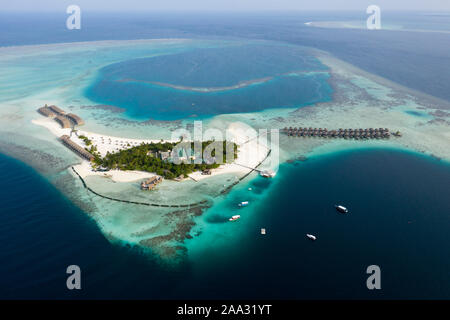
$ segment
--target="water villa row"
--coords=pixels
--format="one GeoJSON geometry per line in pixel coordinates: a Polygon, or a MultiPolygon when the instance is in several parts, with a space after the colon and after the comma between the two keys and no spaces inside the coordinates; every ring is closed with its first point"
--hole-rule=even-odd
{"type": "Polygon", "coordinates": [[[160,176],[154,176],[141,182],[141,190],[151,190],[155,188],[157,184],[161,183],[163,180],[164,179],[160,176]]]}
{"type": "MultiPolygon", "coordinates": [[[[344,129],[340,128],[336,130],[329,130],[326,128],[314,128],[290,127],[286,127],[281,131],[289,136],[300,137],[314,137],[337,138],[342,138],[347,139],[352,138],[357,139],[378,139],[383,138],[385,139],[390,138],[391,134],[388,128],[371,128],[361,129],[363,128],[355,129],[344,129]]],[[[391,135],[397,136],[401,136],[400,131],[396,132],[391,135]]]]}
{"type": "Polygon", "coordinates": [[[86,150],[79,145],[72,141],[68,135],[64,135],[60,137],[61,142],[70,149],[86,160],[93,161],[94,157],[91,153],[86,150]]]}
{"type": "Polygon", "coordinates": [[[54,119],[62,128],[70,128],[77,125],[78,126],[83,125],[85,122],[78,116],[72,113],[66,113],[65,111],[54,105],[49,106],[45,105],[45,106],[38,109],[38,112],[42,115],[46,117],[54,119]]]}

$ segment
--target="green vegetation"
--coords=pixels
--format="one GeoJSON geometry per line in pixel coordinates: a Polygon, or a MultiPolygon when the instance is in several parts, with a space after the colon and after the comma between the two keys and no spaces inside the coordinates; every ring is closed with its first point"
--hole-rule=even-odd
{"type": "Polygon", "coordinates": [[[85,145],[88,146],[92,145],[92,141],[87,137],[83,135],[81,135],[77,137],[84,141],[85,145]]]}
{"type": "MultiPolygon", "coordinates": [[[[161,156],[161,152],[167,152],[175,149],[180,150],[176,147],[178,143],[159,142],[159,143],[142,144],[131,148],[112,153],[108,153],[104,158],[101,158],[96,150],[95,146],[91,147],[92,151],[88,150],[95,156],[94,164],[108,169],[135,170],[153,172],[168,179],[172,179],[182,175],[187,175],[195,171],[216,168],[221,164],[214,163],[209,164],[202,160],[203,163],[195,164],[193,159],[190,158],[179,164],[175,164],[161,156]]],[[[236,143],[224,141],[222,147],[222,159],[226,162],[226,153],[227,147],[234,149],[233,160],[237,158],[237,147],[236,143]]],[[[202,143],[201,155],[206,148],[211,149],[211,156],[216,158],[216,152],[215,145],[210,145],[215,141],[206,141],[202,143]]],[[[193,155],[193,143],[185,142],[181,144],[187,155],[193,155]]]]}
{"type": "Polygon", "coordinates": [[[97,149],[97,146],[93,145],[89,148],[86,148],[84,149],[93,155],[95,159],[101,159],[101,156],[97,149]]]}

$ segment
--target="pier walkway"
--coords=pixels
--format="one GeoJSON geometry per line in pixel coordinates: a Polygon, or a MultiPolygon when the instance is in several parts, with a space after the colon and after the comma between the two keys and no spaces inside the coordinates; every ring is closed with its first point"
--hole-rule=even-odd
{"type": "MultiPolygon", "coordinates": [[[[206,200],[188,204],[178,204],[168,205],[156,203],[144,202],[140,202],[121,199],[111,197],[103,195],[95,191],[88,186],[84,180],[76,170],[72,165],[71,167],[73,171],[79,178],[85,188],[92,193],[102,198],[114,201],[133,204],[149,206],[156,207],[181,208],[194,208],[203,205],[205,205],[210,201],[206,200]]],[[[254,168],[246,167],[252,170],[241,177],[235,182],[222,191],[220,194],[224,194],[230,191],[232,187],[239,183],[244,179],[250,175],[254,171],[261,171],[257,169],[269,156],[272,150],[269,150],[265,158],[254,168]]]]}
{"type": "Polygon", "coordinates": [[[201,205],[205,205],[208,201],[209,200],[205,200],[198,202],[187,204],[178,204],[168,205],[156,203],[142,202],[133,201],[115,198],[107,196],[100,194],[89,187],[84,180],[75,169],[74,167],[71,167],[74,173],[78,176],[82,183],[85,188],[92,193],[102,198],[114,201],[133,204],[149,206],[156,207],[180,208],[192,208],[197,207],[201,205]]]}
{"type": "MultiPolygon", "coordinates": [[[[245,168],[250,169],[253,171],[261,172],[263,170],[257,169],[257,167],[252,168],[252,167],[237,163],[234,163],[237,165],[245,168]]],[[[266,157],[265,160],[267,157],[266,155],[266,157]]],[[[258,166],[260,165],[259,163],[258,166]]]]}
{"type": "MultiPolygon", "coordinates": [[[[290,136],[295,137],[311,137],[332,138],[355,139],[355,140],[374,139],[389,139],[391,135],[389,128],[368,128],[364,129],[360,128],[356,129],[342,129],[342,128],[331,130],[324,128],[288,127],[290,128],[286,127],[280,131],[290,136]]],[[[400,132],[398,131],[396,132],[391,134],[396,136],[401,136],[400,132]]]]}

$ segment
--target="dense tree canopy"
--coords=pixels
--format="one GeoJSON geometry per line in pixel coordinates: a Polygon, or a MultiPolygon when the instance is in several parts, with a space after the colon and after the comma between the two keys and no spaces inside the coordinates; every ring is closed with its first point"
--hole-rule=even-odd
{"type": "Polygon", "coordinates": [[[108,169],[135,170],[153,172],[168,179],[172,179],[182,175],[187,175],[195,171],[215,168],[219,167],[220,163],[212,163],[202,157],[201,163],[198,159],[204,154],[205,149],[210,150],[211,157],[226,161],[226,155],[227,145],[233,152],[233,161],[237,156],[237,145],[232,142],[223,141],[221,146],[222,150],[222,157],[215,154],[217,149],[213,148],[220,142],[208,141],[204,141],[202,145],[201,155],[194,154],[194,146],[192,142],[185,142],[181,144],[165,142],[153,143],[144,143],[140,145],[112,153],[107,153],[105,157],[101,157],[93,145],[89,151],[93,151],[94,158],[94,164],[108,169]],[[169,159],[162,160],[159,152],[166,152],[179,149],[181,155],[185,155],[181,163],[177,164],[169,159]],[[195,163],[189,156],[195,156],[200,163],[195,163]],[[184,153],[181,149],[185,149],[184,153]]]}

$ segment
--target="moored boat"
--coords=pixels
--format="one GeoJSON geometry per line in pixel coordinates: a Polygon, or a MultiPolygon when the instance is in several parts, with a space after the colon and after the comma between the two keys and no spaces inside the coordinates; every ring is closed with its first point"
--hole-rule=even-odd
{"type": "Polygon", "coordinates": [[[269,178],[273,178],[275,176],[275,172],[270,170],[263,170],[259,172],[262,177],[269,178]]]}
{"type": "Polygon", "coordinates": [[[341,205],[335,205],[336,210],[340,212],[341,213],[348,213],[348,209],[345,207],[341,205]]]}
{"type": "Polygon", "coordinates": [[[235,221],[239,219],[240,219],[241,216],[239,215],[233,215],[230,219],[229,217],[229,221],[235,221]]]}
{"type": "Polygon", "coordinates": [[[238,204],[240,207],[244,207],[248,205],[250,203],[248,201],[244,201],[238,204]]]}
{"type": "Polygon", "coordinates": [[[316,236],[315,236],[311,234],[306,234],[306,236],[310,239],[314,241],[317,239],[316,236]]]}

